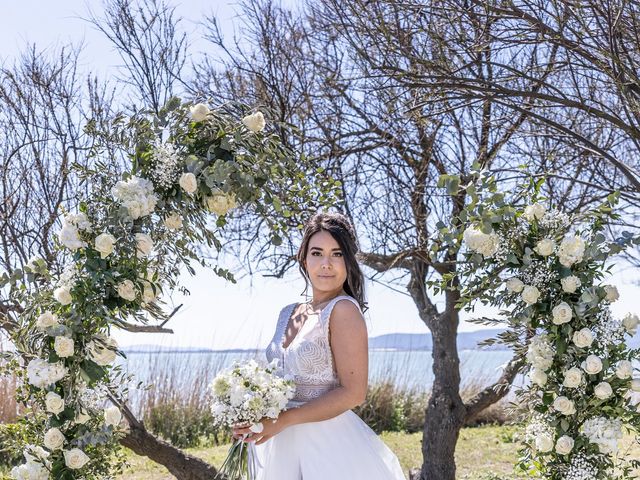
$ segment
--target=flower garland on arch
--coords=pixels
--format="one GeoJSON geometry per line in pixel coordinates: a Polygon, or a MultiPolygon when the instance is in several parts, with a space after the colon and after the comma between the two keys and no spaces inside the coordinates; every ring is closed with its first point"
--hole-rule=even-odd
{"type": "MultiPolygon", "coordinates": [[[[99,132],[91,122],[85,129],[99,140],[91,153],[96,159],[95,167],[79,171],[90,193],[80,204],[77,213],[65,213],[58,236],[60,254],[69,260],[61,275],[51,275],[43,259],[32,259],[23,271],[7,272],[0,277],[0,288],[8,288],[10,298],[22,308],[17,329],[10,334],[17,351],[10,365],[22,381],[16,398],[31,408],[20,420],[26,433],[23,442],[25,463],[14,468],[10,475],[16,479],[94,479],[111,477],[124,463],[118,440],[127,434],[127,425],[118,406],[126,401],[128,377],[114,363],[118,354],[123,356],[110,330],[130,324],[131,318],[144,325],[155,319],[163,324],[173,315],[163,310],[162,294],[178,287],[177,278],[183,266],[193,275],[192,261],[207,266],[194,249],[203,243],[220,251],[222,244],[215,231],[224,229],[230,210],[246,209],[261,217],[269,228],[272,243],[278,246],[291,218],[310,205],[329,206],[336,201],[340,184],[329,178],[321,179],[318,185],[310,185],[312,177],[275,135],[265,133],[266,121],[261,111],[246,115],[246,106],[230,105],[211,110],[207,104],[183,104],[174,97],[158,115],[141,113],[132,117],[116,116],[108,132],[99,132]],[[115,151],[122,152],[132,168],[120,177],[114,175],[115,151]]],[[[214,273],[233,281],[230,271],[213,265],[214,273]]],[[[323,169],[313,169],[317,177],[323,169]]]]}
{"type": "MultiPolygon", "coordinates": [[[[631,470],[640,467],[638,459],[615,456],[625,428],[637,437],[640,427],[640,379],[634,363],[640,359],[640,350],[629,349],[624,340],[635,334],[640,320],[634,311],[620,320],[613,317],[610,306],[619,296],[616,286],[600,284],[608,270],[604,263],[629,246],[640,244],[640,239],[627,232],[613,241],[606,241],[603,231],[606,223],[620,217],[613,211],[620,193],[612,193],[600,207],[588,212],[570,216],[548,205],[540,196],[541,180],[519,186],[509,201],[498,191],[493,178],[477,170],[477,184],[466,185],[471,201],[451,227],[442,226],[439,235],[442,244],[466,245],[466,263],[459,273],[465,279],[460,306],[470,310],[475,301],[500,308],[503,320],[477,319],[478,324],[507,324],[507,330],[494,341],[510,346],[524,362],[529,381],[518,393],[519,402],[531,413],[524,437],[524,446],[518,467],[530,476],[558,480],[631,478],[631,470]]],[[[458,177],[445,175],[440,184],[454,193],[460,187],[458,177]]]]}

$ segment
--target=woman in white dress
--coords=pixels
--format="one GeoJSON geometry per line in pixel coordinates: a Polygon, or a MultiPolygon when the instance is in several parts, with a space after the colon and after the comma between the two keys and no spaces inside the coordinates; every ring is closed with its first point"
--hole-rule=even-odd
{"type": "Polygon", "coordinates": [[[287,305],[280,313],[274,337],[266,352],[268,361],[279,358],[283,374],[292,376],[296,384],[296,395],[277,420],[263,419],[263,432],[253,433],[245,426],[234,428],[234,436],[248,435],[246,441],[255,442],[258,480],[405,480],[398,458],[351,409],[365,401],[368,383],[368,336],[361,309],[366,307],[364,300],[364,277],[356,260],[357,242],[353,227],[344,215],[333,213],[319,213],[308,221],[297,257],[300,270],[306,282],[311,281],[312,297],[309,302],[287,305]]]}

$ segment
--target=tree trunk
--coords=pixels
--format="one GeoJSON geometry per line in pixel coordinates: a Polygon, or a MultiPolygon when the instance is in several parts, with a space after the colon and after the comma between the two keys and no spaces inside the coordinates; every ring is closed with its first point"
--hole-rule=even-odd
{"type": "Polygon", "coordinates": [[[448,306],[455,304],[457,292],[447,292],[447,310],[432,321],[430,326],[433,340],[433,371],[435,377],[431,395],[427,409],[422,441],[423,463],[420,480],[455,480],[455,450],[459,433],[464,424],[466,413],[466,409],[459,393],[460,382],[459,359],[457,348],[457,329],[459,320],[457,310],[448,306]]]}
{"type": "Polygon", "coordinates": [[[148,457],[151,460],[164,466],[179,480],[226,480],[226,477],[219,474],[216,468],[199,458],[189,455],[168,443],[158,439],[148,432],[141,423],[135,421],[132,425],[130,422],[130,433],[119,442],[124,446],[130,449],[139,455],[148,457]]]}

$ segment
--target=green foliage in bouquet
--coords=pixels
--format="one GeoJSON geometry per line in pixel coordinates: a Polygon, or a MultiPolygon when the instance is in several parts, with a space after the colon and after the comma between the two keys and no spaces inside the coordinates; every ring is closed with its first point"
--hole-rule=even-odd
{"type": "Polygon", "coordinates": [[[32,478],[79,479],[105,478],[118,472],[123,462],[118,439],[127,434],[126,407],[128,376],[114,363],[117,355],[124,356],[110,334],[113,328],[150,324],[163,326],[176,311],[167,312],[160,296],[177,288],[181,269],[194,273],[193,263],[212,268],[216,274],[233,282],[233,274],[218,265],[210,265],[198,249],[205,245],[219,251],[222,247],[221,235],[232,211],[250,213],[262,221],[273,245],[279,245],[293,218],[311,205],[322,207],[336,202],[339,184],[296,158],[275,133],[269,133],[262,112],[249,113],[245,106],[230,104],[212,110],[205,104],[189,105],[174,97],[158,115],[143,111],[131,117],[115,116],[108,131],[98,131],[91,121],[84,130],[96,139],[89,154],[96,160],[91,168],[78,168],[83,182],[79,195],[79,210],[74,213],[65,212],[58,238],[58,253],[65,268],[61,274],[50,273],[43,259],[32,259],[25,269],[2,273],[0,283],[19,313],[18,326],[10,337],[17,349],[14,372],[21,380],[17,398],[32,409],[19,422],[27,433],[22,445],[33,444],[38,451],[24,451],[27,462],[12,473],[32,478]],[[126,165],[125,174],[119,175],[118,163],[126,165]]]}

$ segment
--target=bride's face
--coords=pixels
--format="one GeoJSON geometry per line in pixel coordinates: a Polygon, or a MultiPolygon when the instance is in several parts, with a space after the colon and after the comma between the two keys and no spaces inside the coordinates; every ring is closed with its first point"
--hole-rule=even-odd
{"type": "Polygon", "coordinates": [[[314,234],[310,239],[305,261],[307,271],[313,286],[316,290],[323,291],[328,291],[341,290],[347,277],[347,271],[342,251],[338,243],[329,232],[322,230],[314,234]]]}

